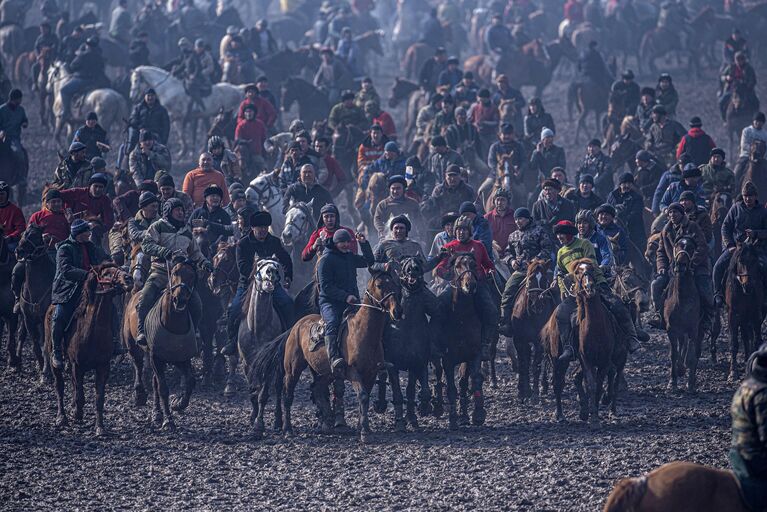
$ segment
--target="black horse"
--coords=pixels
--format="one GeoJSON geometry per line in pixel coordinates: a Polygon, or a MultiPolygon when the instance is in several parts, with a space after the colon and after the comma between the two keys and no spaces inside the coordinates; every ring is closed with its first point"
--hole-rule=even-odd
{"type": "Polygon", "coordinates": [[[290,77],[282,84],[282,106],[287,112],[296,101],[298,104],[298,118],[303,120],[306,126],[311,126],[317,121],[323,120],[330,109],[330,105],[327,97],[324,93],[302,78],[294,77],[290,77]]]}

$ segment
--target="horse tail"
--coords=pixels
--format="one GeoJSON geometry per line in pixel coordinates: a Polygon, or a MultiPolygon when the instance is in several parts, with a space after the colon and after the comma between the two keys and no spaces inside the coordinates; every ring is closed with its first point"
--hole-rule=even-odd
{"type": "Polygon", "coordinates": [[[283,362],[286,344],[289,335],[292,330],[288,330],[264,345],[261,349],[257,351],[247,375],[248,379],[249,389],[250,393],[258,393],[261,387],[268,386],[280,387],[285,374],[283,362]]]}
{"type": "Polygon", "coordinates": [[[540,339],[544,348],[552,358],[558,357],[559,353],[559,333],[555,311],[540,331],[540,339]]]}
{"type": "Polygon", "coordinates": [[[647,490],[647,477],[644,476],[636,478],[624,478],[618,482],[609,496],[604,507],[603,512],[634,512],[639,510],[638,507],[642,500],[647,490]]]}

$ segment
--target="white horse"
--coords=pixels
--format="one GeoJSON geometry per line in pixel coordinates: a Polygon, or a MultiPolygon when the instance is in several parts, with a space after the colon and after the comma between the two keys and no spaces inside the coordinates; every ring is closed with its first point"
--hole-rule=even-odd
{"type": "MultiPolygon", "coordinates": [[[[99,124],[108,131],[122,129],[124,120],[129,116],[129,106],[124,97],[115,90],[108,88],[99,88],[89,92],[83,99],[79,109],[79,114],[73,110],[67,124],[70,132],[75,126],[84,124],[84,119],[87,114],[92,111],[98,115],[99,124]]],[[[64,127],[63,108],[60,91],[63,86],[70,80],[71,74],[64,63],[60,61],[56,61],[49,67],[46,88],[49,97],[53,98],[52,111],[55,117],[54,139],[59,144],[61,132],[64,127]]],[[[67,138],[71,139],[71,133],[67,134],[67,138]]]]}
{"type": "Polygon", "coordinates": [[[281,235],[281,240],[284,246],[291,256],[293,263],[293,281],[295,288],[301,290],[311,277],[313,267],[311,263],[302,262],[301,254],[308,241],[310,235],[315,228],[315,220],[313,216],[313,200],[308,203],[292,201],[285,217],[285,225],[281,235]]]}
{"type": "MultiPolygon", "coordinates": [[[[160,102],[168,111],[177,133],[183,134],[187,122],[192,121],[193,134],[192,143],[194,147],[197,123],[200,118],[206,120],[217,115],[221,111],[229,111],[236,110],[244,97],[244,86],[237,86],[227,83],[220,83],[213,85],[211,94],[203,99],[205,110],[201,112],[194,111],[189,115],[189,105],[192,100],[186,92],[182,81],[163,69],[151,66],[139,66],[132,71],[130,97],[133,103],[140,101],[145,91],[150,88],[154,89],[160,102]]],[[[188,148],[186,138],[181,136],[182,147],[179,154],[185,155],[188,148]]]]}
{"type": "Polygon", "coordinates": [[[268,211],[271,215],[272,219],[272,224],[270,230],[274,236],[281,236],[285,225],[285,215],[283,212],[283,196],[278,184],[278,175],[273,171],[260,175],[251,181],[245,192],[247,202],[255,206],[264,211],[268,211]]]}

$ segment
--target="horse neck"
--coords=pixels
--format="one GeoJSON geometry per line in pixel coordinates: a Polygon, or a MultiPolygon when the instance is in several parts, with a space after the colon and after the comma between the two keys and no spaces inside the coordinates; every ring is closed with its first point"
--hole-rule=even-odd
{"type": "Polygon", "coordinates": [[[602,338],[608,331],[609,319],[607,315],[607,309],[600,296],[597,294],[589,298],[579,296],[577,300],[578,307],[577,314],[579,321],[579,328],[581,344],[587,342],[592,334],[596,333],[602,338]]]}
{"type": "Polygon", "coordinates": [[[349,321],[347,337],[347,345],[355,344],[357,355],[361,355],[366,352],[383,351],[382,338],[388,315],[385,312],[362,306],[349,321]]]}
{"type": "Polygon", "coordinates": [[[43,288],[49,291],[55,272],[55,265],[45,252],[42,255],[32,260],[25,260],[26,272],[26,278],[24,284],[27,289],[38,288],[43,288]]]}
{"type": "Polygon", "coordinates": [[[262,292],[258,291],[256,287],[252,285],[250,305],[248,312],[248,318],[249,324],[255,326],[255,332],[259,333],[264,331],[270,327],[275,319],[279,320],[276,316],[273,307],[273,293],[262,292]]]}
{"type": "Polygon", "coordinates": [[[188,327],[188,323],[190,320],[187,308],[183,310],[178,310],[173,306],[171,293],[166,289],[161,298],[160,322],[161,321],[162,326],[171,331],[179,333],[188,327]]]}
{"type": "Polygon", "coordinates": [[[98,294],[95,290],[91,291],[87,289],[87,280],[82,294],[81,303],[83,307],[77,330],[72,337],[73,341],[78,341],[85,344],[89,339],[93,339],[103,345],[111,343],[111,336],[101,335],[101,331],[111,329],[112,321],[112,294],[98,294]],[[90,297],[92,292],[95,297],[90,297]]]}

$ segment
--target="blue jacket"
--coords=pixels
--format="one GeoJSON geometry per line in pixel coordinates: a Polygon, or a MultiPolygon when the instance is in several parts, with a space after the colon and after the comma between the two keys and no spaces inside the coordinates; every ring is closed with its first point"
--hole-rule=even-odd
{"type": "Polygon", "coordinates": [[[325,252],[319,261],[317,272],[319,288],[319,301],[337,305],[346,305],[346,298],[350,295],[360,297],[357,285],[357,268],[371,267],[375,262],[373,252],[368,241],[360,244],[363,256],[350,253],[342,253],[334,249],[325,252]]]}
{"type": "Polygon", "coordinates": [[[388,160],[382,156],[368,166],[368,174],[371,175],[376,172],[381,172],[388,178],[394,175],[404,175],[406,159],[402,158],[397,158],[393,160],[388,160]]]}
{"type": "Polygon", "coordinates": [[[670,185],[664,194],[660,202],[660,208],[663,209],[667,207],[674,202],[678,202],[681,195],[685,191],[690,190],[694,192],[696,197],[696,205],[706,207],[706,202],[705,193],[701,183],[698,183],[694,188],[688,186],[682,179],[670,185]]]}
{"type": "Polygon", "coordinates": [[[600,228],[596,228],[588,239],[591,241],[594,246],[597,260],[600,267],[605,268],[610,268],[615,264],[611,246],[605,235],[602,232],[600,228]]]}
{"type": "MultiPolygon", "coordinates": [[[[753,209],[748,209],[742,201],[738,201],[732,205],[722,224],[721,232],[723,248],[735,247],[737,243],[743,240],[747,229],[753,230],[758,238],[767,238],[767,209],[759,202],[753,209]]],[[[766,251],[761,247],[763,243],[755,245],[762,252],[766,251]]]]}
{"type": "Polygon", "coordinates": [[[491,260],[493,260],[492,234],[492,230],[489,223],[485,217],[481,215],[477,215],[472,223],[473,231],[473,239],[482,242],[486,249],[491,260]]]}
{"type": "Polygon", "coordinates": [[[623,265],[627,264],[628,248],[629,237],[624,228],[623,228],[614,222],[612,224],[606,227],[599,227],[604,236],[608,238],[614,238],[618,235],[617,244],[617,250],[613,250],[611,244],[609,244],[614,258],[614,264],[619,265],[623,265]]]}
{"type": "Polygon", "coordinates": [[[661,210],[661,200],[670,185],[681,180],[681,172],[678,171],[678,166],[675,164],[672,168],[663,173],[654,193],[652,203],[652,212],[657,216],[661,210]]]}

